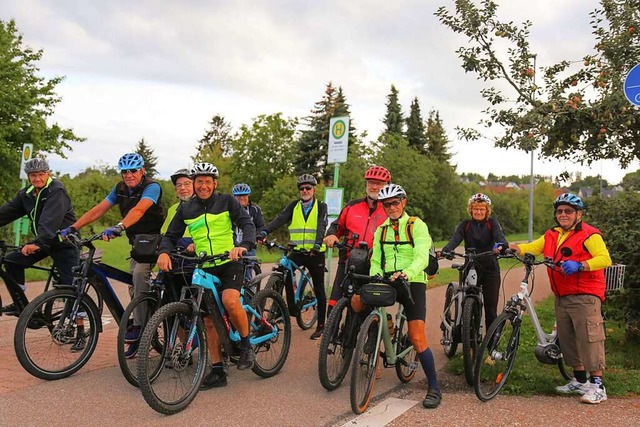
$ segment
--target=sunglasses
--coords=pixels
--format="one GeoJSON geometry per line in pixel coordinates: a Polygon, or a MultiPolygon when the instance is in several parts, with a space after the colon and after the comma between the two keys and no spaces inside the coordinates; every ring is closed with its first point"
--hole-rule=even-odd
{"type": "Polygon", "coordinates": [[[310,191],[314,188],[311,186],[301,186],[303,187],[299,187],[299,191],[310,191]]]}
{"type": "Polygon", "coordinates": [[[121,171],[121,175],[134,174],[141,170],[139,169],[130,169],[128,170],[123,170],[121,171]]]}
{"type": "Polygon", "coordinates": [[[387,209],[392,207],[396,207],[400,205],[401,204],[401,200],[395,200],[397,201],[389,202],[384,202],[383,201],[382,206],[387,209]]]}
{"type": "Polygon", "coordinates": [[[561,214],[565,214],[570,215],[576,212],[576,210],[571,208],[567,208],[563,209],[562,208],[558,208],[555,213],[557,214],[555,215],[561,214]]]}

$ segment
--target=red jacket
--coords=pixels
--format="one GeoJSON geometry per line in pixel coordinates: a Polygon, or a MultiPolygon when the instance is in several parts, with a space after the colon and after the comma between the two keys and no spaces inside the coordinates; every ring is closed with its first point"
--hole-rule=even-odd
{"type": "MultiPolygon", "coordinates": [[[[584,241],[593,234],[601,234],[600,230],[583,222],[579,222],[558,248],[559,232],[555,229],[550,229],[545,234],[545,242],[543,250],[543,256],[552,258],[555,262],[570,260],[582,262],[592,258],[591,254],[585,248],[584,241]]],[[[558,296],[585,294],[594,295],[604,301],[606,284],[603,270],[577,272],[573,275],[567,276],[555,270],[547,269],[553,293],[558,296]]]]}
{"type": "Polygon", "coordinates": [[[374,202],[375,209],[373,211],[369,208],[366,197],[350,201],[342,210],[337,220],[332,223],[327,232],[327,235],[335,235],[339,238],[346,236],[349,238],[355,233],[359,234],[356,244],[361,241],[366,241],[370,250],[373,246],[373,239],[375,230],[388,218],[380,202],[374,202]]]}

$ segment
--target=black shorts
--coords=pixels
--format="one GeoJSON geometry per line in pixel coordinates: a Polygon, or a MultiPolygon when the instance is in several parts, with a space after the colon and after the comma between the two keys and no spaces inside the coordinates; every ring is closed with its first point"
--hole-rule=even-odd
{"type": "Polygon", "coordinates": [[[414,304],[411,303],[407,295],[404,294],[401,290],[397,289],[397,301],[401,303],[404,307],[406,316],[408,321],[419,320],[425,321],[426,317],[426,283],[411,282],[410,287],[411,295],[414,301],[414,304]]]}
{"type": "Polygon", "coordinates": [[[204,271],[217,277],[222,282],[222,290],[229,289],[234,289],[239,291],[242,287],[244,279],[244,267],[241,261],[231,261],[218,266],[205,268],[204,271]]]}

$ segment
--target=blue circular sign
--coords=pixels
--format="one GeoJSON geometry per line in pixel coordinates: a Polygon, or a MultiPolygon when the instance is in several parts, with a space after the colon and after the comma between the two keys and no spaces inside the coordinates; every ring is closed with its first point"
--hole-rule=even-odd
{"type": "Polygon", "coordinates": [[[638,64],[631,69],[626,78],[624,84],[624,92],[627,99],[633,104],[640,107],[640,64],[638,64]]]}

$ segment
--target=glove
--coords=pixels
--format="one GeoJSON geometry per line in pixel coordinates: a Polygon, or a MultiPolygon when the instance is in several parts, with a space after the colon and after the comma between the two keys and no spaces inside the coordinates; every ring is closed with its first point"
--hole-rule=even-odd
{"type": "Polygon", "coordinates": [[[124,229],[120,224],[113,226],[106,229],[101,233],[103,237],[105,237],[109,239],[112,239],[120,236],[122,233],[124,229]]]}
{"type": "Polygon", "coordinates": [[[566,275],[571,275],[576,273],[582,270],[583,268],[582,263],[576,261],[570,260],[566,261],[564,261],[561,266],[561,267],[563,271],[566,275]]]}
{"type": "Polygon", "coordinates": [[[264,230],[262,230],[256,237],[256,241],[261,243],[265,241],[267,236],[267,232],[264,230]]]}
{"type": "Polygon", "coordinates": [[[321,246],[318,244],[314,244],[313,248],[310,251],[311,255],[315,255],[319,254],[321,246]]]}
{"type": "Polygon", "coordinates": [[[492,249],[492,251],[496,252],[497,251],[501,253],[505,253],[504,252],[508,246],[507,245],[506,243],[502,242],[498,242],[496,243],[495,243],[492,249]]]}
{"type": "Polygon", "coordinates": [[[453,259],[453,254],[452,256],[451,252],[443,250],[443,251],[440,252],[441,256],[447,259],[453,259]]]}
{"type": "Polygon", "coordinates": [[[71,226],[60,230],[59,234],[62,239],[67,239],[67,238],[70,234],[74,234],[77,233],[77,229],[75,227],[71,226]]]}

